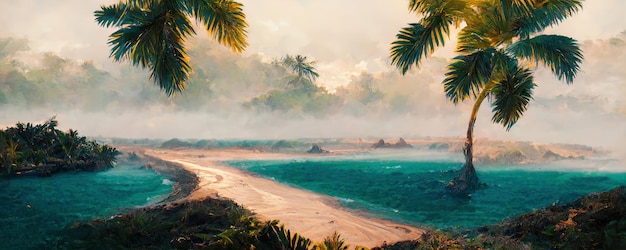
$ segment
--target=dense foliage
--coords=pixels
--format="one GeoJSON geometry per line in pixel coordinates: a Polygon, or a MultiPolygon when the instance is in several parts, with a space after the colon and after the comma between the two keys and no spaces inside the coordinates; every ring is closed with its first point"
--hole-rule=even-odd
{"type": "MultiPolygon", "coordinates": [[[[367,249],[361,246],[351,247],[336,233],[320,242],[315,243],[305,237],[287,229],[277,221],[259,222],[252,213],[229,200],[223,199],[207,198],[203,200],[188,201],[134,210],[130,213],[107,219],[98,219],[93,221],[76,223],[66,231],[65,237],[56,247],[75,249],[228,249],[316,249],[322,250],[339,249],[367,249]]],[[[621,187],[606,192],[590,194],[572,202],[560,205],[554,205],[526,214],[515,217],[495,225],[454,232],[428,230],[418,239],[388,244],[372,248],[377,250],[432,249],[622,249],[626,246],[625,221],[626,188],[621,187]]]]}
{"type": "MultiPolygon", "coordinates": [[[[75,223],[65,234],[65,239],[58,243],[60,248],[79,249],[269,249],[318,249],[322,250],[347,249],[349,245],[345,243],[337,233],[321,242],[314,245],[312,241],[287,229],[277,221],[261,222],[254,217],[252,213],[232,201],[224,199],[206,198],[202,200],[188,201],[135,210],[130,213],[103,220],[99,219],[93,221],[75,223]]],[[[355,249],[363,249],[361,246],[355,249]]]]}
{"type": "Polygon", "coordinates": [[[407,249],[626,249],[626,187],[622,186],[606,192],[594,193],[582,197],[572,202],[557,205],[555,204],[542,209],[514,217],[497,224],[459,232],[428,231],[419,239],[400,242],[374,249],[394,250],[407,249]]]}
{"type": "Polygon", "coordinates": [[[53,118],[41,124],[17,123],[15,127],[9,127],[4,130],[0,130],[0,170],[2,175],[36,174],[46,176],[57,172],[81,170],[92,171],[100,170],[112,167],[119,152],[114,148],[107,145],[101,145],[94,141],[89,141],[84,137],[78,135],[77,131],[71,130],[64,132],[57,129],[58,122],[53,118]]]}

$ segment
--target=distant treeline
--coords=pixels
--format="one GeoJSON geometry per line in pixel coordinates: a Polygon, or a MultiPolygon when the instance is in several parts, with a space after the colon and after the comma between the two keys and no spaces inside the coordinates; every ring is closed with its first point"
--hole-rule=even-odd
{"type": "Polygon", "coordinates": [[[255,113],[269,113],[288,114],[292,117],[308,116],[321,117],[342,113],[357,116],[374,113],[382,114],[414,112],[419,113],[418,103],[432,101],[430,96],[418,91],[425,82],[437,84],[431,77],[417,74],[418,82],[413,77],[404,79],[394,72],[376,75],[364,71],[348,80],[344,86],[332,91],[323,86],[323,82],[301,78],[277,58],[269,62],[259,56],[236,56],[210,41],[198,39],[190,41],[193,45],[189,52],[194,68],[183,93],[168,98],[147,78],[148,72],[130,66],[121,68],[120,72],[107,72],[91,61],[79,61],[62,57],[52,52],[40,53],[31,50],[26,39],[0,38],[0,106],[17,107],[29,109],[39,108],[69,109],[90,112],[110,111],[117,112],[156,106],[175,111],[207,111],[213,113],[230,113],[245,110],[255,113]]]}
{"type": "Polygon", "coordinates": [[[58,122],[53,118],[41,124],[17,123],[15,127],[10,127],[4,130],[0,130],[0,175],[15,175],[34,174],[42,176],[47,176],[59,172],[82,170],[87,171],[94,171],[106,169],[112,167],[119,152],[116,148],[106,145],[101,145],[94,141],[89,141],[74,130],[64,132],[56,129],[58,122]]]}
{"type": "MultiPolygon", "coordinates": [[[[26,109],[49,108],[57,110],[77,110],[85,112],[123,112],[149,109],[197,112],[222,115],[241,114],[275,114],[279,117],[289,119],[305,117],[332,117],[336,115],[382,119],[401,116],[405,117],[431,119],[434,110],[441,116],[458,117],[463,111],[446,102],[441,84],[448,63],[447,59],[433,57],[417,71],[403,76],[394,71],[373,73],[366,71],[354,73],[335,89],[326,89],[324,80],[299,79],[297,75],[278,58],[269,61],[260,55],[236,56],[226,49],[206,39],[201,38],[190,40],[189,56],[194,68],[183,93],[168,98],[148,78],[149,72],[127,65],[119,65],[119,72],[107,71],[91,61],[80,61],[62,57],[52,52],[42,53],[30,50],[27,38],[0,37],[0,109],[26,109]]],[[[626,31],[611,38],[583,42],[581,46],[585,52],[584,70],[576,81],[601,84],[602,88],[622,90],[619,82],[626,60],[626,31]]],[[[590,112],[602,110],[608,113],[624,113],[623,102],[598,96],[592,83],[576,87],[582,95],[578,95],[576,91],[555,96],[537,95],[535,108],[552,107],[561,103],[572,110],[590,112]]],[[[553,79],[549,71],[537,72],[539,80],[553,79]]]]}

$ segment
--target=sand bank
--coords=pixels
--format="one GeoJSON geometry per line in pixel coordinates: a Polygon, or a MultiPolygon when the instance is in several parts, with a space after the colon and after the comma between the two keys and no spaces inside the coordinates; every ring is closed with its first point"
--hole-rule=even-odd
{"type": "Polygon", "coordinates": [[[188,199],[198,199],[208,196],[217,196],[229,198],[256,213],[260,220],[277,219],[293,232],[297,232],[317,243],[336,231],[352,246],[359,245],[369,247],[380,246],[384,241],[391,242],[418,238],[424,230],[418,228],[382,220],[365,217],[341,208],[336,200],[330,197],[285,185],[266,179],[258,177],[237,169],[220,165],[219,161],[243,159],[272,159],[293,158],[295,155],[253,152],[249,150],[167,150],[145,149],[145,154],[168,161],[177,163],[198,176],[199,180],[198,188],[189,195],[188,199]]]}

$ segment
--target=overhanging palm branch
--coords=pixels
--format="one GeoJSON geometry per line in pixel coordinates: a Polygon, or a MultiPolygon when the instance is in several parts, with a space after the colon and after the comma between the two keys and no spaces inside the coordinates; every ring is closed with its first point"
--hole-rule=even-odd
{"type": "Polygon", "coordinates": [[[441,17],[432,17],[430,21],[426,23],[430,26],[426,26],[421,23],[415,23],[409,24],[409,27],[403,28],[397,36],[397,40],[393,42],[390,54],[392,61],[392,65],[394,65],[404,74],[414,65],[418,65],[422,58],[426,57],[432,53],[437,47],[445,45],[445,39],[449,34],[449,27],[452,23],[453,19],[439,16],[441,17]]]}
{"type": "Polygon", "coordinates": [[[143,0],[128,0],[128,1],[101,7],[101,9],[93,12],[99,25],[106,27],[119,27],[119,29],[110,35],[111,57],[116,61],[129,60],[134,64],[151,70],[150,78],[168,95],[183,91],[191,69],[184,44],[186,39],[192,35],[196,34],[189,17],[193,17],[204,25],[210,35],[220,43],[230,47],[236,52],[242,52],[247,45],[246,38],[246,31],[247,25],[241,4],[231,0],[191,0],[187,1],[143,0]]]}
{"type": "Polygon", "coordinates": [[[188,1],[189,8],[189,12],[205,25],[205,27],[213,37],[215,39],[222,44],[232,48],[236,52],[243,52],[248,44],[246,40],[247,36],[245,30],[248,26],[245,20],[245,15],[243,11],[243,5],[237,2],[228,0],[195,0],[193,1],[188,1]]]}

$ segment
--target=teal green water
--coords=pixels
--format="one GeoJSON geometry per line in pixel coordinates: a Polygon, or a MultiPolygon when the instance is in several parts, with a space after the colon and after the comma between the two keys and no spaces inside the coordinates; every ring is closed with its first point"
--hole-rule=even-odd
{"type": "Polygon", "coordinates": [[[50,246],[57,238],[57,233],[74,222],[108,217],[126,211],[130,208],[156,203],[167,196],[171,191],[171,182],[152,170],[147,170],[140,166],[126,165],[120,165],[112,169],[96,173],[86,172],[57,174],[52,177],[43,178],[39,177],[25,177],[9,179],[0,179],[0,235],[0,249],[36,249],[42,245],[50,246]]]}
{"type": "Polygon", "coordinates": [[[554,203],[568,202],[588,193],[608,190],[626,184],[626,169],[610,162],[600,164],[605,168],[611,168],[612,172],[601,171],[596,162],[585,161],[545,165],[493,165],[477,166],[479,178],[490,186],[474,193],[470,199],[450,197],[444,192],[444,187],[453,177],[461,165],[458,158],[450,160],[442,156],[425,159],[405,157],[400,160],[372,155],[316,158],[292,160],[250,161],[227,162],[232,166],[287,184],[325,194],[338,198],[345,207],[369,212],[372,216],[420,226],[439,228],[472,227],[495,223],[509,217],[544,207],[554,203]]]}

